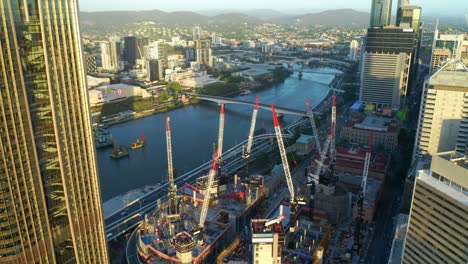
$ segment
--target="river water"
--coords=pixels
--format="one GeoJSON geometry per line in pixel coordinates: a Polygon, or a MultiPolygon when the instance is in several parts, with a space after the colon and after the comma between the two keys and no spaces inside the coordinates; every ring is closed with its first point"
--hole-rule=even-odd
{"type": "MultiPolygon", "coordinates": [[[[129,157],[118,160],[114,160],[109,157],[112,149],[97,149],[97,156],[103,202],[128,191],[167,180],[167,160],[165,130],[165,119],[168,115],[171,119],[173,162],[176,176],[188,171],[209,160],[213,153],[213,145],[217,140],[217,136],[219,124],[219,108],[216,103],[204,102],[199,104],[190,106],[112,126],[109,130],[118,145],[129,145],[144,133],[146,140],[146,145],[142,148],[130,151],[129,157]]],[[[315,73],[304,73],[302,80],[298,79],[296,72],[283,82],[257,92],[237,98],[254,102],[256,94],[260,96],[260,102],[301,110],[306,110],[305,100],[309,99],[314,107],[319,104],[329,91],[328,85],[335,76],[315,73]]],[[[253,107],[231,104],[226,105],[225,122],[224,151],[246,139],[248,134],[253,107]]],[[[260,109],[258,115],[256,129],[263,127],[269,131],[273,131],[271,112],[260,109]]],[[[337,71],[330,68],[317,68],[313,70],[328,73],[337,71]]],[[[295,120],[299,117],[285,115],[283,121],[287,123],[295,120]]]]}

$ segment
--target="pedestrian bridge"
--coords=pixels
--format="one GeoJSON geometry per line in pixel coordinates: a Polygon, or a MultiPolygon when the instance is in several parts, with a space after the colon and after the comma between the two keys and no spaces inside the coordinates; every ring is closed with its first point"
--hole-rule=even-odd
{"type": "MultiPolygon", "coordinates": [[[[253,102],[242,100],[224,97],[217,96],[205,95],[190,93],[183,93],[186,95],[197,98],[203,100],[227,104],[239,104],[244,105],[255,106],[255,102],[253,102]]],[[[286,114],[288,114],[300,116],[308,116],[308,113],[306,111],[287,108],[278,106],[274,106],[277,113],[286,114]]],[[[259,108],[265,109],[271,111],[271,106],[272,105],[259,103],[259,108]]],[[[319,114],[321,113],[317,113],[315,114],[319,114]]]]}

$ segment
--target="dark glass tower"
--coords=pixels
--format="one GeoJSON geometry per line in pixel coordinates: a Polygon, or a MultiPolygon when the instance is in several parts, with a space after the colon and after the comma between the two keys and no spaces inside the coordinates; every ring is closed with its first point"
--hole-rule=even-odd
{"type": "Polygon", "coordinates": [[[376,27],[384,27],[389,25],[390,23],[391,16],[392,0],[372,0],[372,3],[370,19],[370,26],[371,28],[376,27]]]}
{"type": "Polygon", "coordinates": [[[45,1],[29,0],[2,0],[0,6],[0,263],[109,263],[108,258],[94,145],[92,133],[86,82],[79,30],[78,5],[76,0],[45,1]]]}

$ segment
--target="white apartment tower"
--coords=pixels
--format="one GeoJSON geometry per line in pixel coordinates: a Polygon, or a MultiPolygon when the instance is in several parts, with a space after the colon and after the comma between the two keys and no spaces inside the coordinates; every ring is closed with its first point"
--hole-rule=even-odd
{"type": "Polygon", "coordinates": [[[100,45],[101,52],[101,56],[102,68],[105,70],[112,70],[111,58],[110,43],[108,42],[101,42],[100,45]]]}
{"type": "Polygon", "coordinates": [[[434,156],[435,153],[449,151],[454,149],[463,154],[467,150],[468,136],[468,70],[464,64],[458,60],[451,60],[426,79],[423,89],[414,153],[414,159],[426,154],[434,156]]]}
{"type": "Polygon", "coordinates": [[[353,61],[357,61],[358,57],[357,55],[358,51],[358,47],[359,45],[357,40],[352,40],[350,43],[349,59],[353,61]]]}

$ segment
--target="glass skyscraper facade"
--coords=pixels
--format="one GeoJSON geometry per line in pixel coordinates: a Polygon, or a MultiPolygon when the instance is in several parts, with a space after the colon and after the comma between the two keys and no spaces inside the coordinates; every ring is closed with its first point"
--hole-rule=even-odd
{"type": "Polygon", "coordinates": [[[370,28],[377,27],[384,27],[390,25],[391,15],[392,4],[392,0],[372,0],[372,4],[370,18],[370,28]]]}
{"type": "Polygon", "coordinates": [[[109,263],[108,259],[94,146],[79,31],[78,4],[76,0],[46,0],[42,1],[24,0],[2,0],[0,4],[0,228],[0,263],[109,263]]]}

